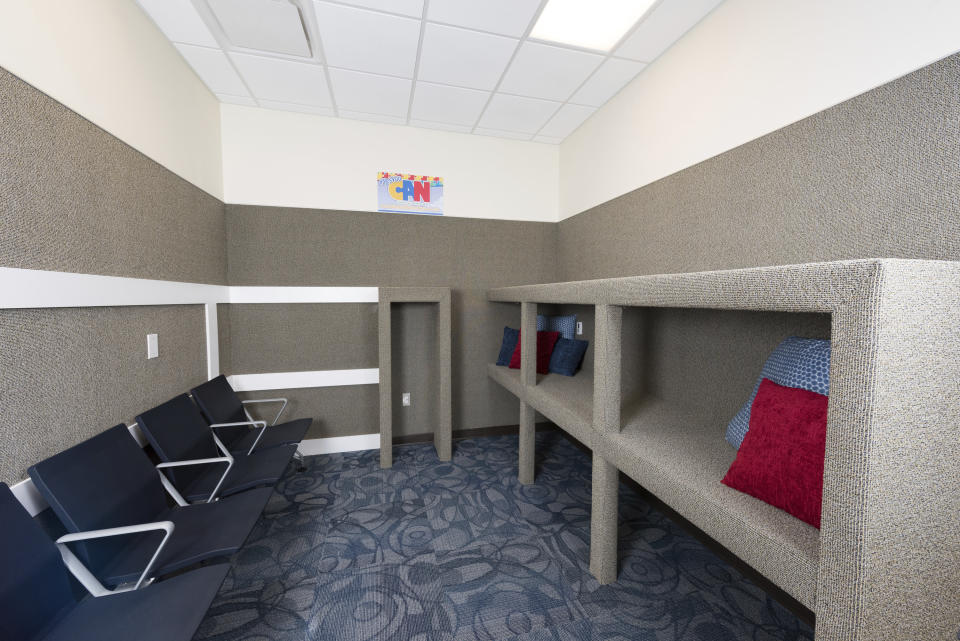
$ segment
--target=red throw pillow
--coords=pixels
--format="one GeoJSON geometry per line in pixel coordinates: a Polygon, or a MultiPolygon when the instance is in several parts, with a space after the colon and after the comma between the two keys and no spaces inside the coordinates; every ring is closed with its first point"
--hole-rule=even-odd
{"type": "MultiPolygon", "coordinates": [[[[536,357],[537,365],[537,373],[542,374],[547,374],[549,370],[549,362],[556,343],[560,336],[560,332],[544,331],[537,331],[537,353],[536,357]]],[[[520,369],[521,349],[522,335],[520,335],[510,361],[509,367],[515,369],[520,369]]]]}
{"type": "Polygon", "coordinates": [[[751,409],[749,429],[735,459],[722,481],[725,485],[748,494],[779,508],[820,529],[828,397],[811,391],[782,386],[763,378],[751,409]]]}

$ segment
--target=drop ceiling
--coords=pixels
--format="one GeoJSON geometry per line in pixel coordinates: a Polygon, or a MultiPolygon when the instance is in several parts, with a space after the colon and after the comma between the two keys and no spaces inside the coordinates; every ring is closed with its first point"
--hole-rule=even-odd
{"type": "Polygon", "coordinates": [[[536,0],[136,0],[220,101],[227,103],[556,144],[560,143],[723,0],[659,0],[609,53],[535,40],[528,37],[546,1],[536,0]]]}

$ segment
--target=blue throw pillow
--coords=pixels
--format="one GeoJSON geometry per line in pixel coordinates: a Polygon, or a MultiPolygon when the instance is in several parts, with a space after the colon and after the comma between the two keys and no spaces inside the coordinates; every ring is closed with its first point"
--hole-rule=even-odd
{"type": "Polygon", "coordinates": [[[572,340],[560,337],[556,343],[549,364],[549,372],[560,374],[566,376],[574,376],[581,365],[589,342],[582,340],[572,340]]]}
{"type": "Polygon", "coordinates": [[[500,350],[496,364],[499,366],[509,366],[509,364],[519,338],[519,330],[505,326],[500,350]]]}
{"type": "Polygon", "coordinates": [[[825,395],[829,395],[829,373],[831,344],[829,340],[791,337],[782,341],[768,358],[748,400],[728,425],[725,439],[738,450],[749,428],[751,408],[763,378],[767,378],[780,385],[790,387],[803,389],[825,395]]]}
{"type": "Polygon", "coordinates": [[[576,327],[576,315],[558,316],[547,317],[542,315],[537,315],[537,331],[555,331],[560,333],[562,338],[570,340],[574,340],[576,327]]]}

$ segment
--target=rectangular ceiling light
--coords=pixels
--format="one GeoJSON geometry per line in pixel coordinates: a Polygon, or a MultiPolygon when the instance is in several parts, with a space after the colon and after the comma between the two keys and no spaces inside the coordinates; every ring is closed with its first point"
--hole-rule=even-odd
{"type": "Polygon", "coordinates": [[[601,51],[610,51],[635,23],[643,16],[656,0],[548,0],[529,37],[552,42],[601,51]]]}

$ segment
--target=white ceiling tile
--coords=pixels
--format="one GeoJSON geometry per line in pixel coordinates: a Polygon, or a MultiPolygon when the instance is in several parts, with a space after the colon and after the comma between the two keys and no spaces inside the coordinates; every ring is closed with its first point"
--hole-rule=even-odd
{"type": "Polygon", "coordinates": [[[478,127],[473,130],[475,134],[479,135],[527,141],[531,139],[531,134],[500,130],[498,129],[482,128],[478,127]]]}
{"type": "Polygon", "coordinates": [[[471,126],[475,124],[490,96],[488,92],[423,82],[417,82],[412,106],[411,117],[421,120],[471,126]]]}
{"type": "Polygon", "coordinates": [[[431,0],[427,16],[429,20],[516,37],[520,37],[525,33],[540,5],[540,0],[431,0]]]}
{"type": "Polygon", "coordinates": [[[248,96],[249,94],[241,79],[222,50],[183,44],[175,44],[175,46],[202,80],[212,92],[240,96],[248,96]]]}
{"type": "Polygon", "coordinates": [[[406,119],[412,81],[408,80],[340,69],[331,68],[329,71],[333,90],[338,109],[341,110],[393,116],[406,119]]]}
{"type": "Polygon", "coordinates": [[[137,0],[137,2],[167,37],[171,42],[213,47],[220,47],[217,42],[193,5],[189,0],[137,0]]]}
{"type": "Polygon", "coordinates": [[[533,141],[539,143],[556,145],[561,143],[563,139],[561,138],[539,135],[538,135],[533,138],[533,141]]]}
{"type": "Polygon", "coordinates": [[[315,2],[316,15],[326,61],[331,66],[409,78],[413,76],[420,34],[420,21],[326,2],[315,2]]]}
{"type": "Polygon", "coordinates": [[[575,103],[599,107],[603,105],[618,92],[641,71],[646,67],[645,63],[614,58],[609,58],[601,66],[576,93],[570,100],[575,103]]]}
{"type": "Polygon", "coordinates": [[[311,57],[311,51],[300,9],[293,3],[270,0],[206,0],[223,32],[233,45],[253,50],[305,57],[311,57]]]}
{"type": "Polygon", "coordinates": [[[568,99],[580,85],[600,64],[604,58],[600,55],[530,42],[524,42],[503,78],[498,90],[519,95],[562,101],[568,99]]]}
{"type": "Polygon", "coordinates": [[[339,113],[341,117],[350,119],[382,123],[401,125],[406,125],[406,119],[401,117],[378,114],[373,114],[340,109],[339,113]]]}
{"type": "Polygon", "coordinates": [[[246,106],[257,106],[256,100],[247,96],[237,96],[217,93],[216,96],[220,102],[224,103],[241,105],[246,106]]]}
{"type": "Polygon", "coordinates": [[[541,128],[554,113],[560,105],[559,103],[536,99],[502,94],[495,94],[479,122],[479,126],[486,129],[497,129],[514,132],[534,134],[541,128]]]}
{"type": "Polygon", "coordinates": [[[422,47],[418,79],[490,91],[495,87],[515,50],[518,41],[504,37],[434,24],[427,24],[422,47]]]}
{"type": "Polygon", "coordinates": [[[592,107],[587,107],[578,105],[568,104],[563,106],[539,132],[539,135],[554,137],[563,139],[577,129],[596,109],[592,107]]]}
{"type": "Polygon", "coordinates": [[[411,16],[419,18],[423,13],[423,0],[340,0],[345,4],[374,9],[411,16]]]}
{"type": "Polygon", "coordinates": [[[332,108],[307,105],[278,101],[261,100],[259,102],[261,107],[269,109],[327,116],[335,117],[335,113],[332,108]]]}
{"type": "Polygon", "coordinates": [[[411,126],[463,133],[469,133],[473,130],[471,126],[460,125],[438,122],[425,121],[411,118],[409,122],[411,126]]]}
{"type": "Polygon", "coordinates": [[[635,31],[616,50],[613,55],[649,62],[655,59],[711,11],[723,1],[721,0],[664,0],[645,17],[635,31]]]}
{"type": "Polygon", "coordinates": [[[319,65],[231,52],[230,56],[257,99],[326,107],[332,106],[323,67],[319,65]]]}

